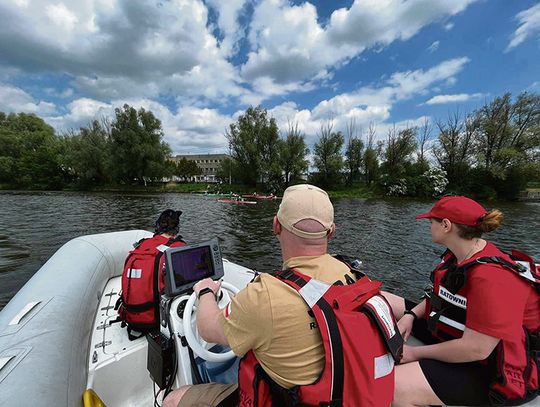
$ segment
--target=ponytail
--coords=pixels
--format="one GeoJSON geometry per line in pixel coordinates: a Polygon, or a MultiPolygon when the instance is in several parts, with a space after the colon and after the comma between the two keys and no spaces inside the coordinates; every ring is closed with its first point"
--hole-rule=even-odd
{"type": "Polygon", "coordinates": [[[488,233],[498,228],[501,224],[504,218],[502,212],[497,209],[493,209],[480,219],[478,227],[483,233],[488,233]]]}
{"type": "Polygon", "coordinates": [[[468,226],[460,224],[454,224],[457,228],[458,235],[462,238],[469,240],[475,238],[480,238],[483,233],[488,233],[495,230],[500,226],[502,222],[504,217],[501,211],[493,209],[480,218],[477,226],[468,226]]]}

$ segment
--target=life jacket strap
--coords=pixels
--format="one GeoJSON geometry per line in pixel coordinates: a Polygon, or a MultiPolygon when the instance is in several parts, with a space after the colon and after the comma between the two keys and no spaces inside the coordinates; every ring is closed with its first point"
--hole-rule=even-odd
{"type": "Polygon", "coordinates": [[[286,280],[291,282],[295,284],[301,288],[305,286],[308,282],[303,278],[296,274],[290,269],[285,269],[287,270],[283,270],[276,273],[275,276],[283,280],[286,280]]]}
{"type": "Polygon", "coordinates": [[[379,295],[374,296],[363,305],[362,310],[376,325],[380,334],[384,340],[386,347],[392,356],[394,362],[398,363],[402,357],[404,340],[403,339],[394,319],[391,307],[383,296],[379,295]]]}
{"type": "Polygon", "coordinates": [[[360,260],[349,256],[343,255],[339,254],[341,255],[334,255],[333,257],[340,261],[344,263],[349,267],[351,272],[356,276],[357,280],[365,276],[365,273],[361,271],[360,267],[361,267],[362,263],[360,260]]]}
{"type": "Polygon", "coordinates": [[[332,306],[324,299],[323,294],[332,286],[314,279],[310,279],[289,269],[276,273],[276,277],[280,278],[283,282],[296,289],[311,309],[318,307],[321,313],[328,330],[328,335],[331,346],[331,353],[333,378],[332,381],[333,385],[330,396],[330,400],[340,400],[343,398],[344,378],[343,344],[341,338],[337,321],[332,306]]]}

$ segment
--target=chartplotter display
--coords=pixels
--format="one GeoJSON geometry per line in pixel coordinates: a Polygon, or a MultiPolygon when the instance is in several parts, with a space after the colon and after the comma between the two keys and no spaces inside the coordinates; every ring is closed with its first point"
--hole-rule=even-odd
{"type": "Polygon", "coordinates": [[[217,239],[212,240],[196,244],[177,247],[165,250],[166,262],[164,280],[165,278],[166,295],[173,296],[183,294],[189,291],[195,283],[205,278],[217,279],[223,277],[223,265],[219,245],[217,239]]]}

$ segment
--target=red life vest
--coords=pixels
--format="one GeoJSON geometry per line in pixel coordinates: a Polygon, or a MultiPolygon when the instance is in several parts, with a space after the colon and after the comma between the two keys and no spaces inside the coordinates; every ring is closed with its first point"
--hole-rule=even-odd
{"type": "Polygon", "coordinates": [[[156,328],[159,323],[159,304],[160,296],[164,291],[164,284],[162,271],[164,262],[163,252],[170,247],[182,246],[186,244],[180,236],[170,239],[161,235],[155,235],[154,237],[140,240],[135,247],[128,255],[125,261],[122,276],[122,291],[120,299],[119,314],[124,323],[128,325],[128,329],[143,332],[156,328]]]}
{"type": "Polygon", "coordinates": [[[310,308],[320,331],[325,354],[325,364],[320,377],[315,383],[287,389],[283,388],[273,381],[263,369],[251,350],[241,359],[239,369],[239,407],[274,406],[292,406],[296,405],[313,406],[387,407],[392,403],[394,388],[394,364],[400,360],[403,347],[403,340],[397,328],[390,305],[380,293],[380,282],[372,281],[365,277],[349,285],[330,285],[311,278],[293,270],[287,270],[276,274],[276,277],[297,290],[310,308]]]}
{"type": "MultiPolygon", "coordinates": [[[[540,295],[540,267],[528,256],[514,249],[510,255],[480,257],[459,267],[455,266],[456,259],[452,253],[448,252],[443,255],[443,262],[432,272],[433,292],[428,299],[427,315],[428,327],[435,336],[442,341],[461,338],[465,327],[467,307],[467,298],[462,288],[465,284],[468,270],[483,264],[494,264],[525,279],[536,287],[532,295],[540,295]]],[[[500,340],[497,346],[488,359],[488,364],[492,365],[495,370],[489,393],[490,399],[493,405],[521,404],[533,399],[539,394],[540,360],[540,332],[531,332],[524,326],[522,336],[514,341],[500,340]]]]}

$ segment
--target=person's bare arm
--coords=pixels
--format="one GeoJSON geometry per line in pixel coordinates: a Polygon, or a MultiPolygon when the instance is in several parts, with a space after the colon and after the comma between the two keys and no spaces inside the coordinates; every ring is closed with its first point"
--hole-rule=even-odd
{"type": "Polygon", "coordinates": [[[417,346],[409,346],[405,345],[403,357],[401,363],[405,363],[415,361],[422,359],[432,359],[452,363],[463,363],[484,360],[489,356],[498,344],[498,339],[467,328],[466,327],[462,338],[448,341],[433,345],[417,346]]]}
{"type": "Polygon", "coordinates": [[[200,291],[207,287],[213,291],[214,295],[207,293],[200,297],[196,314],[197,318],[197,327],[200,335],[204,340],[208,342],[220,344],[225,346],[229,346],[228,340],[225,336],[223,328],[219,320],[222,311],[218,306],[216,301],[215,294],[219,292],[221,285],[220,281],[214,281],[210,279],[204,279],[199,282],[193,287],[196,294],[198,297],[200,291]]]}

